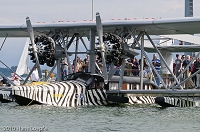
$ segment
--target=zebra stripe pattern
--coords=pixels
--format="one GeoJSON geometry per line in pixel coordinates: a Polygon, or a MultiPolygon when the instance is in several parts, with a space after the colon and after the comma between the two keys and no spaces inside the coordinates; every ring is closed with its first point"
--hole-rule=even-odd
{"type": "Polygon", "coordinates": [[[126,96],[129,98],[129,104],[154,104],[155,102],[155,97],[151,96],[141,96],[130,95],[126,96]]]}
{"type": "MultiPolygon", "coordinates": [[[[87,89],[83,83],[79,81],[72,80],[68,81],[58,82],[44,84],[40,85],[22,86],[14,86],[13,89],[12,94],[21,97],[25,99],[29,99],[30,100],[28,106],[32,101],[36,101],[43,104],[51,105],[55,106],[72,107],[81,106],[81,105],[85,106],[96,105],[94,106],[103,105],[107,105],[113,103],[113,102],[108,101],[107,98],[106,90],[102,88],[99,88],[87,89]]],[[[150,104],[155,103],[155,97],[149,96],[137,96],[129,94],[126,96],[130,99],[128,104],[150,104]]]]}
{"type": "Polygon", "coordinates": [[[0,95],[0,101],[3,103],[13,102],[14,101],[13,97],[12,97],[8,94],[3,93],[1,94],[0,95]]]}
{"type": "Polygon", "coordinates": [[[166,103],[171,105],[175,107],[195,107],[199,106],[199,103],[195,101],[192,101],[187,99],[175,97],[162,97],[164,100],[163,104],[164,103],[166,103]]]}
{"type": "Polygon", "coordinates": [[[45,104],[56,106],[73,107],[81,105],[107,105],[108,103],[106,100],[106,94],[105,90],[101,89],[91,89],[87,90],[84,84],[78,81],[77,81],[71,80],[73,81],[68,81],[58,82],[40,85],[24,86],[15,86],[14,85],[12,94],[16,95],[36,101],[40,103],[45,104]],[[82,94],[84,96],[79,96],[82,94]]]}

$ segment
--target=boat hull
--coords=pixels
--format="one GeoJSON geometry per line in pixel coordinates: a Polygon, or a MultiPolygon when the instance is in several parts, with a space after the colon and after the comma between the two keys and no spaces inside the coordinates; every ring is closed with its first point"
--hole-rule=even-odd
{"type": "Polygon", "coordinates": [[[5,103],[13,102],[14,100],[13,96],[12,96],[8,94],[2,94],[4,93],[0,94],[0,102],[5,103]]]}
{"type": "Polygon", "coordinates": [[[21,96],[15,95],[13,95],[16,101],[15,102],[22,106],[25,106],[37,104],[43,104],[39,102],[32,99],[26,98],[21,96]]]}
{"type": "Polygon", "coordinates": [[[156,97],[155,99],[155,103],[156,103],[161,106],[164,107],[198,107],[199,105],[199,103],[191,99],[186,98],[188,99],[186,99],[177,97],[156,97]]]}
{"type": "Polygon", "coordinates": [[[155,97],[147,96],[137,96],[129,94],[121,95],[110,94],[106,94],[106,90],[102,88],[95,88],[89,89],[85,87],[85,85],[77,81],[66,81],[64,82],[59,82],[55,83],[32,86],[17,86],[13,87],[13,89],[12,93],[16,101],[19,105],[45,104],[56,106],[70,107],[83,106],[90,106],[107,105],[119,103],[130,104],[150,104],[155,103],[154,98],[155,97]]]}

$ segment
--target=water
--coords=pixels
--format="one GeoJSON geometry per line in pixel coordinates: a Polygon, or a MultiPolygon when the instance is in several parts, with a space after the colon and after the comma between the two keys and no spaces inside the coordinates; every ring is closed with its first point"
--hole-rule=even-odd
{"type": "Polygon", "coordinates": [[[111,107],[99,106],[86,107],[70,108],[56,107],[43,105],[23,106],[19,106],[15,103],[3,104],[0,103],[0,132],[10,131],[11,132],[15,131],[17,132],[22,131],[37,132],[41,131],[42,132],[190,132],[195,132],[200,131],[200,124],[199,126],[200,118],[200,107],[182,108],[167,108],[163,109],[156,105],[139,105],[111,107]]]}

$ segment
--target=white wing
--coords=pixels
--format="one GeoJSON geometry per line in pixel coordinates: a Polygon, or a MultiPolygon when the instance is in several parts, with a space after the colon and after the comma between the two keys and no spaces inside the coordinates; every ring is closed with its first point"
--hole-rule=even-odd
{"type": "MultiPolygon", "coordinates": [[[[125,30],[128,29],[133,31],[137,31],[137,33],[138,33],[145,30],[149,35],[156,35],[177,34],[195,34],[200,33],[200,17],[182,17],[184,18],[160,19],[152,19],[148,20],[144,19],[140,20],[121,20],[113,21],[115,20],[106,21],[102,21],[102,25],[104,30],[104,33],[112,33],[116,31],[120,32],[125,30]]],[[[61,30],[67,32],[71,36],[75,33],[82,33],[81,35],[86,37],[88,36],[91,29],[96,30],[96,22],[94,21],[84,21],[82,22],[69,22],[47,23],[40,23],[32,24],[34,30],[34,34],[37,35],[45,34],[46,35],[52,32],[52,31],[56,31],[61,30]]],[[[26,24],[22,24],[8,25],[6,24],[2,25],[1,23],[0,28],[0,37],[6,37],[4,36],[13,37],[28,37],[27,28],[26,24]]]]}

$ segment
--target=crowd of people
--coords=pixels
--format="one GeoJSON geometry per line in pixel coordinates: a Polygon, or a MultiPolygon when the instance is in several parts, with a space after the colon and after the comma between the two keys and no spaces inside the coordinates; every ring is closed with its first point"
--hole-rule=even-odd
{"type": "MultiPolygon", "coordinates": [[[[134,58],[132,58],[126,59],[126,68],[124,74],[125,75],[129,76],[130,75],[135,76],[139,76],[140,74],[139,65],[140,67],[140,59],[139,62],[135,56],[134,58]]],[[[88,72],[89,56],[90,55],[86,55],[86,56],[83,61],[82,58],[78,57],[77,58],[76,69],[75,66],[75,61],[74,59],[72,65],[71,63],[72,69],[72,71],[73,73],[75,69],[77,73],[78,72],[88,72]]],[[[66,57],[62,59],[61,64],[61,78],[62,78],[69,75],[67,74],[70,74],[69,68],[66,57]]],[[[152,78],[152,72],[144,57],[144,69],[143,76],[145,77],[149,77],[150,79],[150,75],[152,78]]],[[[101,58],[96,57],[96,62],[98,66],[98,68],[96,68],[96,73],[100,73],[99,72],[100,69],[102,72],[103,66],[101,58]],[[99,70],[97,69],[99,68],[99,70]]],[[[121,71],[121,68],[119,68],[115,71],[115,75],[120,75],[121,71]]],[[[112,70],[109,64],[106,64],[107,70],[112,70]]],[[[113,67],[116,68],[116,67],[117,66],[113,67]]]]}
{"type": "MultiPolygon", "coordinates": [[[[75,69],[76,72],[88,72],[88,71],[89,55],[86,55],[86,56],[83,61],[81,57],[77,57],[77,62],[75,65],[75,61],[74,59],[72,65],[71,63],[72,68],[72,72],[73,74],[75,69]]],[[[70,74],[69,66],[67,60],[67,59],[65,56],[61,61],[61,79],[62,79],[70,74]]]]}
{"type": "MultiPolygon", "coordinates": [[[[188,55],[185,58],[185,55],[180,56],[179,54],[176,54],[176,59],[174,63],[174,73],[178,79],[179,81],[183,81],[183,79],[185,79],[189,77],[200,69],[200,58],[197,57],[194,61],[192,56],[188,55]],[[181,74],[184,69],[185,69],[185,72],[182,74],[181,74]]],[[[195,75],[185,83],[185,87],[191,88],[189,87],[195,87],[190,85],[194,85],[198,87],[200,86],[199,83],[200,85],[200,74],[197,74],[195,75]],[[192,84],[190,83],[194,83],[193,84],[192,84]]]]}
{"type": "MultiPolygon", "coordinates": [[[[189,55],[185,56],[186,55],[182,55],[176,54],[176,58],[174,62],[173,63],[173,74],[177,77],[179,82],[180,82],[189,77],[200,69],[200,58],[196,58],[196,60],[192,60],[194,59],[189,55]],[[184,69],[186,70],[183,72],[182,72],[184,69]],[[188,68],[186,69],[184,68],[188,68]]],[[[154,73],[156,72],[150,68],[149,64],[150,63],[146,61],[145,56],[143,60],[144,60],[143,77],[147,77],[152,80],[152,76],[154,76],[156,84],[159,86],[160,84],[160,80],[158,76],[158,75],[161,76],[165,84],[168,83],[169,85],[169,82],[174,80],[170,74],[162,74],[161,69],[161,62],[159,58],[158,58],[156,54],[153,54],[153,58],[151,61],[151,62],[158,74],[154,73]]],[[[134,59],[130,59],[129,58],[128,63],[132,64],[126,68],[131,69],[132,72],[127,72],[128,75],[140,76],[140,70],[141,58],[138,62],[136,58],[132,58],[134,59]]],[[[199,87],[200,85],[200,74],[196,74],[190,79],[181,85],[187,88],[191,88],[196,86],[199,87]]]]}
{"type": "MultiPolygon", "coordinates": [[[[143,64],[143,73],[142,74],[141,72],[141,59],[138,60],[136,57],[126,59],[126,63],[124,73],[125,76],[142,76],[140,75],[143,74],[143,78],[148,78],[152,80],[154,76],[155,81],[158,86],[160,85],[160,79],[158,79],[161,77],[163,79],[164,83],[169,83],[169,81],[173,81],[175,79],[172,79],[172,75],[168,74],[162,74],[161,69],[161,62],[159,58],[158,58],[156,54],[153,54],[152,58],[153,58],[150,63],[155,67],[156,72],[152,69],[150,65],[147,61],[145,57],[143,59],[144,63],[143,64]]],[[[187,78],[200,69],[200,60],[198,57],[195,61],[191,62],[192,61],[192,57],[183,55],[176,54],[176,58],[173,64],[173,74],[177,77],[179,82],[184,80],[184,78],[187,78]],[[189,65],[188,70],[186,70],[182,75],[181,73],[187,66],[188,65],[189,65]]],[[[77,62],[76,67],[75,69],[75,60],[73,61],[72,66],[72,73],[76,69],[76,72],[88,72],[89,55],[86,55],[85,59],[83,60],[79,57],[77,57],[77,62]]],[[[68,65],[66,59],[67,58],[64,58],[61,63],[62,73],[62,77],[66,76],[70,73],[68,69],[68,65]]],[[[186,87],[191,87],[191,80],[197,86],[199,86],[200,76],[200,74],[197,74],[190,80],[183,84],[189,86],[183,86],[186,87]],[[189,82],[188,84],[186,83],[189,82]]],[[[100,69],[103,67],[101,59],[96,58],[96,61],[100,69]]],[[[121,70],[118,68],[115,73],[115,75],[120,75],[121,70]]],[[[109,64],[106,65],[108,70],[112,70],[109,64]]]]}

